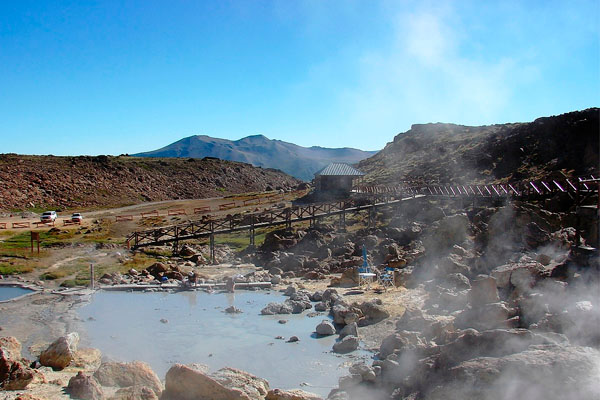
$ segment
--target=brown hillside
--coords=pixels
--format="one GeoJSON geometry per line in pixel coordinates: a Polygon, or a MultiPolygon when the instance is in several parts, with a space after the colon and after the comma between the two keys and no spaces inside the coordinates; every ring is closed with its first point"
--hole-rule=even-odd
{"type": "Polygon", "coordinates": [[[379,153],[359,163],[359,168],[368,174],[366,180],[380,184],[388,184],[404,180],[422,179],[430,182],[455,183],[478,183],[514,180],[533,179],[558,171],[572,175],[581,175],[599,170],[599,108],[591,108],[556,116],[540,118],[530,123],[516,123],[475,127],[441,123],[413,125],[409,131],[400,134],[379,153]]]}
{"type": "Polygon", "coordinates": [[[211,159],[154,159],[148,158],[100,156],[95,157],[83,156],[74,157],[34,156],[3,154],[0,158],[0,209],[5,211],[34,208],[47,208],[54,209],[125,205],[150,201],[202,198],[238,193],[295,187],[300,181],[277,170],[256,168],[248,164],[211,159]]]}

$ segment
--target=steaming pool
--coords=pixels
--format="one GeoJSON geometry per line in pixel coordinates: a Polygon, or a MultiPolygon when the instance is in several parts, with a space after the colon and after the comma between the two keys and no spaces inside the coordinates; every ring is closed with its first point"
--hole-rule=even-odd
{"type": "Polygon", "coordinates": [[[0,286],[0,302],[9,300],[17,298],[34,292],[33,290],[20,287],[16,286],[0,286]]]}
{"type": "Polygon", "coordinates": [[[325,397],[337,383],[339,377],[346,374],[349,365],[361,359],[370,359],[373,354],[361,349],[347,355],[339,355],[330,351],[338,335],[318,338],[313,333],[317,324],[329,317],[324,313],[312,318],[305,314],[265,316],[259,315],[262,308],[270,302],[283,302],[286,298],[278,292],[255,292],[217,293],[211,294],[199,291],[185,291],[173,293],[159,292],[155,293],[98,291],[92,295],[90,302],[77,310],[84,322],[90,347],[100,348],[104,356],[117,361],[128,361],[139,360],[149,363],[162,380],[173,363],[200,363],[208,365],[212,371],[228,366],[244,370],[268,380],[271,388],[301,388],[325,397]],[[237,314],[228,314],[223,311],[230,306],[235,306],[244,312],[237,314]],[[285,343],[290,336],[298,336],[299,342],[285,343]],[[286,324],[279,324],[278,320],[287,320],[286,324]],[[274,338],[282,335],[286,340],[274,338]]]}

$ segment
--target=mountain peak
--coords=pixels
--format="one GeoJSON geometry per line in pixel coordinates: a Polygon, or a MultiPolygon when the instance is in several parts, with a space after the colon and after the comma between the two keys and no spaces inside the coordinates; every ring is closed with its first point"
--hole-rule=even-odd
{"type": "Polygon", "coordinates": [[[255,134],[234,141],[202,135],[193,136],[196,140],[181,140],[154,151],[137,154],[137,156],[154,157],[176,157],[195,158],[214,157],[226,160],[243,162],[263,167],[279,169],[297,178],[305,180],[311,180],[315,172],[333,162],[340,162],[354,164],[377,153],[348,148],[339,149],[335,148],[312,147],[308,148],[279,140],[272,140],[261,134],[255,134]]]}
{"type": "Polygon", "coordinates": [[[265,136],[261,134],[257,134],[255,135],[250,135],[240,139],[235,142],[270,142],[271,140],[265,136]]]}

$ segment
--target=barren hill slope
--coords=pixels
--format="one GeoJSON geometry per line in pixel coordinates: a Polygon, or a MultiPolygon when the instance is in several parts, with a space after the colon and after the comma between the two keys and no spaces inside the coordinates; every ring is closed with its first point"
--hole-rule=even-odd
{"type": "Polygon", "coordinates": [[[83,156],[73,157],[33,156],[2,154],[0,160],[0,210],[28,209],[34,207],[56,209],[78,207],[105,206],[117,206],[152,201],[214,197],[228,194],[294,187],[301,182],[277,170],[257,168],[248,164],[211,159],[166,159],[100,156],[95,157],[83,156]]]}
{"type": "Polygon", "coordinates": [[[573,175],[581,175],[599,170],[599,108],[591,108],[555,116],[539,118],[530,123],[513,123],[477,127],[438,123],[413,125],[409,131],[400,134],[379,153],[359,163],[359,168],[368,174],[366,179],[381,184],[387,184],[405,180],[420,179],[445,183],[469,183],[532,179],[557,171],[573,175]]]}

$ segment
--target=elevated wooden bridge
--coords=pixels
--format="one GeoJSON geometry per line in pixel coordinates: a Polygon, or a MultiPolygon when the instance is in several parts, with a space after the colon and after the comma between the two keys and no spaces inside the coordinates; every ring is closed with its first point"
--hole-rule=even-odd
{"type": "MultiPolygon", "coordinates": [[[[367,211],[369,226],[373,226],[377,209],[385,207],[396,207],[407,201],[426,197],[459,198],[470,204],[478,199],[494,200],[515,199],[541,199],[551,197],[559,193],[567,194],[577,206],[583,205],[585,200],[594,197],[598,198],[600,180],[594,175],[572,179],[521,182],[513,184],[467,185],[425,185],[411,186],[405,185],[360,187],[356,189],[357,196],[351,199],[322,203],[317,203],[251,213],[230,215],[219,218],[207,215],[196,221],[133,232],[127,239],[127,247],[134,249],[149,246],[172,244],[176,253],[182,241],[208,237],[210,246],[211,259],[214,263],[215,235],[244,231],[249,231],[249,243],[254,246],[256,229],[283,225],[288,229],[295,223],[309,221],[311,226],[326,217],[339,216],[339,226],[345,228],[346,214],[367,211]]],[[[597,219],[599,204],[595,204],[597,219]]]]}

